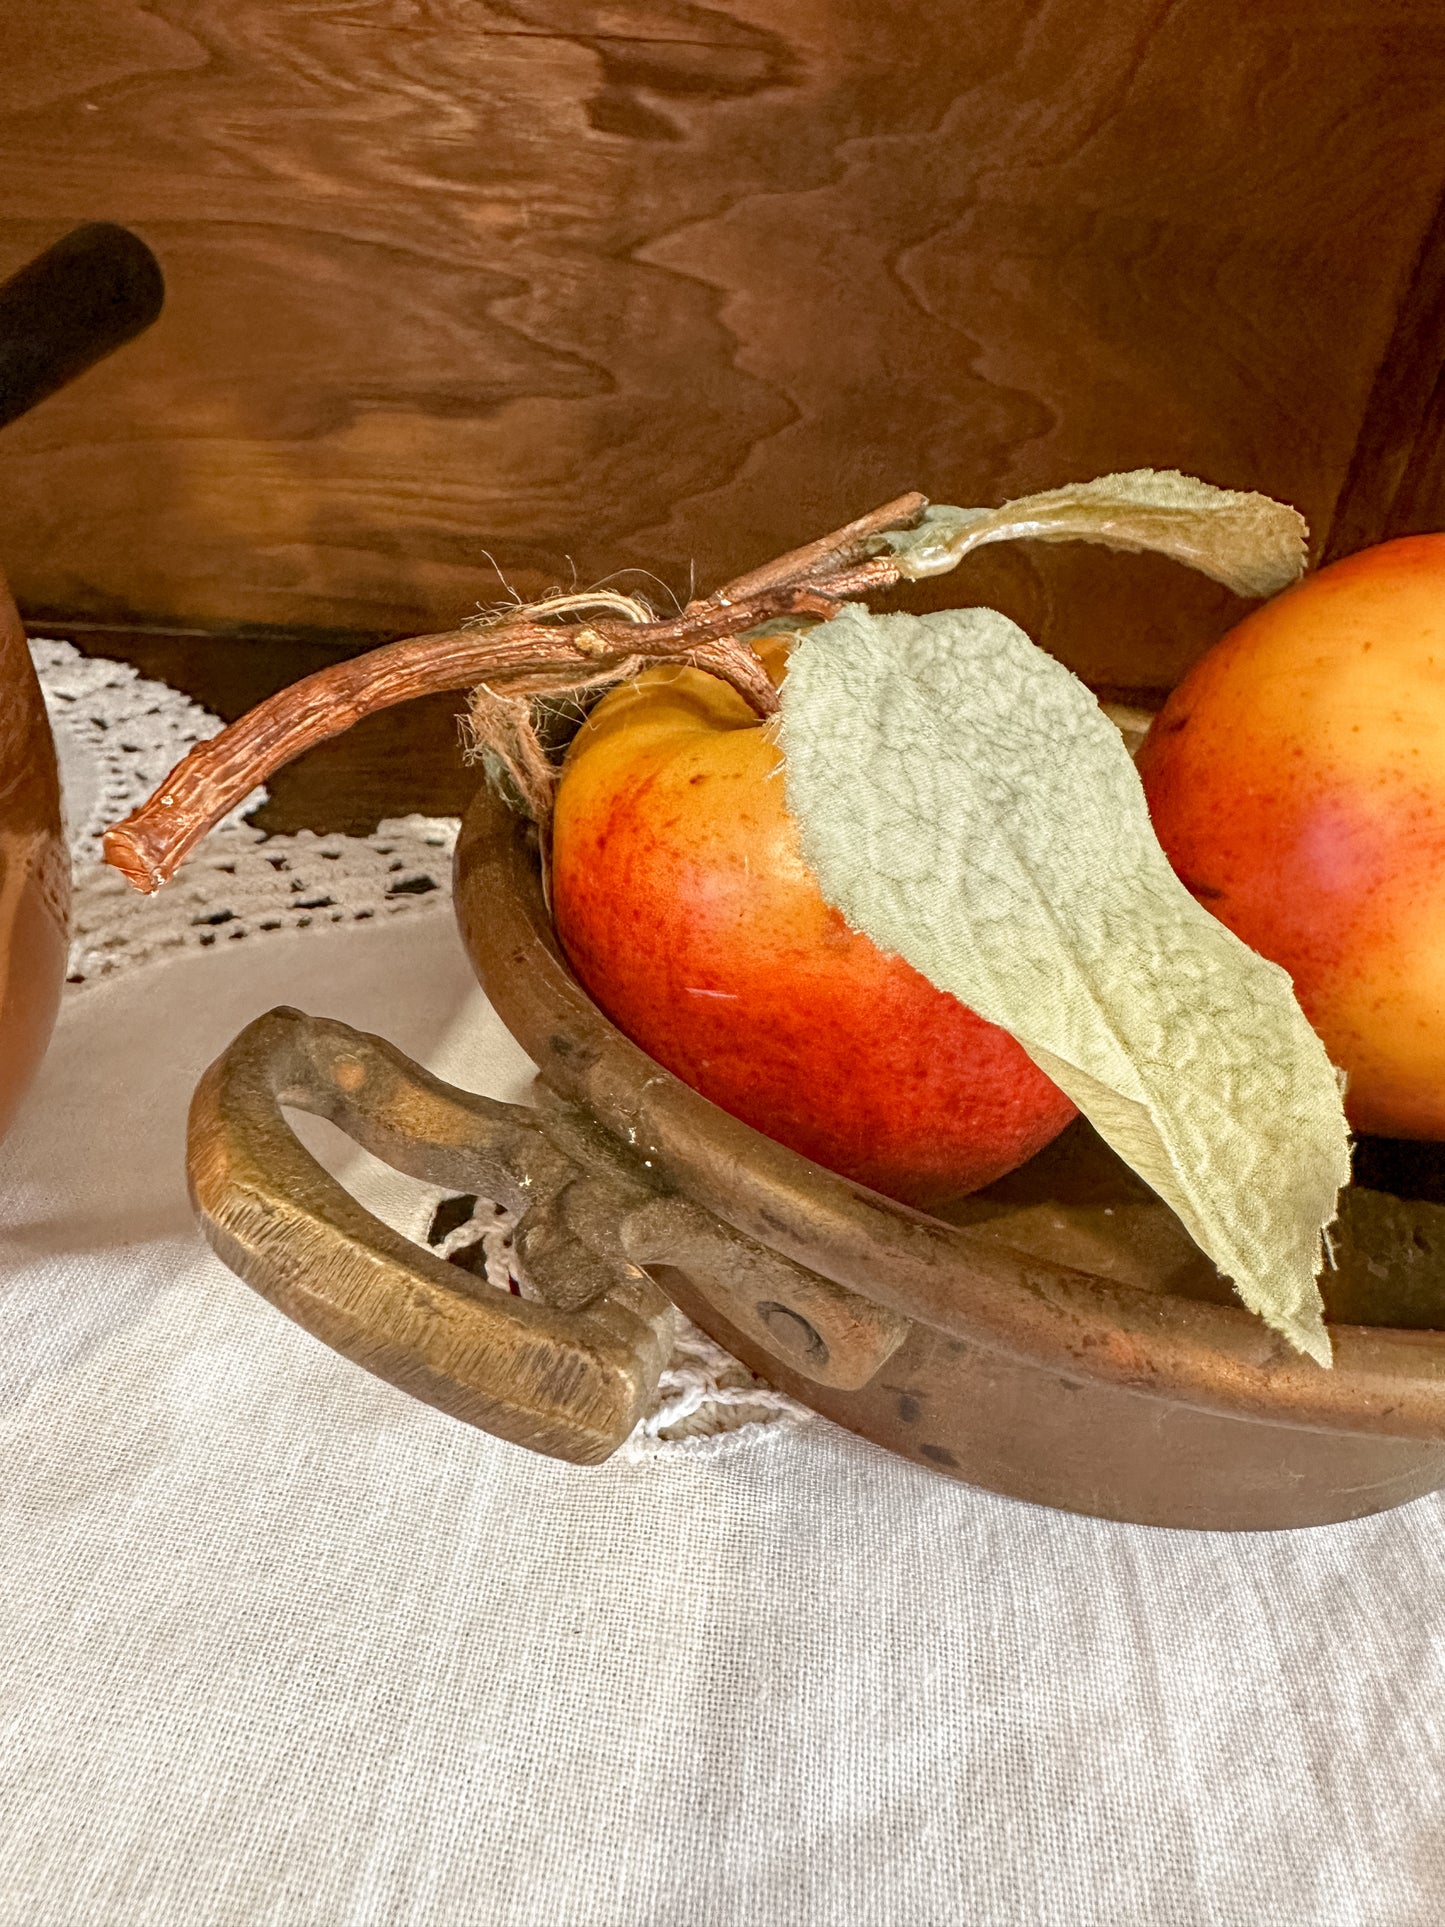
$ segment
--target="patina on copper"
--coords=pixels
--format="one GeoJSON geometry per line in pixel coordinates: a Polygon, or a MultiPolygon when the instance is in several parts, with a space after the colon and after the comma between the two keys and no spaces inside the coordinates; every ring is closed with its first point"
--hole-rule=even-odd
{"type": "MultiPolygon", "coordinates": [[[[726,1115],[661,1068],[606,1020],[573,977],[556,945],[527,828],[489,794],[479,794],[465,824],[456,862],[457,910],[466,944],[488,996],[552,1089],[640,1151],[663,1182],[739,1230],[911,1322],[910,1336],[866,1385],[844,1391],[803,1382],[786,1361],[736,1325],[707,1273],[652,1268],[684,1310],[769,1380],[876,1442],[971,1483],[1071,1510],[1162,1525],[1261,1528],[1321,1523],[1380,1510],[1445,1484],[1445,1331],[1334,1324],[1335,1369],[1325,1373],[1244,1310],[1167,1209],[1143,1187],[1108,1175],[1109,1155],[1085,1133],[958,1211],[959,1224],[927,1216],[827,1172],[726,1115]]],[[[1414,1315],[1445,1317],[1445,1212],[1418,1206],[1411,1227],[1433,1245],[1434,1306],[1421,1302],[1417,1239],[1362,1213],[1361,1230],[1381,1234],[1369,1249],[1342,1239],[1338,1262],[1359,1306],[1362,1277],[1373,1280],[1374,1316],[1388,1317],[1396,1285],[1412,1294],[1414,1315]]]]}
{"type": "Polygon", "coordinates": [[[54,1023],[65,971],[70,884],[69,858],[63,837],[57,765],[43,701],[19,617],[0,577],[0,1136],[6,1131],[44,1053],[54,1023]]]}
{"type": "Polygon", "coordinates": [[[657,1380],[668,1297],[763,1376],[843,1425],[942,1473],[1013,1496],[1109,1518],[1183,1527],[1270,1528],[1322,1523],[1382,1510],[1445,1484],[1445,1330],[1445,1273],[1445,1209],[1360,1193],[1347,1202],[1325,1298],[1352,1320],[1333,1324],[1336,1369],[1324,1373],[1247,1313],[1166,1207],[1081,1125],[1023,1170],[941,1218],[924,1215],[826,1171],[732,1119],[659,1066],[603,1017],[567,968],[549,922],[532,830],[486,789],[470,809],[456,857],[456,905],[464,939],[487,995],[542,1072],[539,1108],[523,1111],[449,1089],[376,1040],[294,1012],[273,1013],[245,1031],[202,1082],[192,1111],[190,1173],[203,1227],[228,1263],[291,1315],[356,1361],[461,1417],[553,1455],[594,1462],[623,1439],[657,1380]],[[520,1209],[518,1251],[542,1303],[527,1306],[474,1281],[369,1218],[303,1151],[280,1114],[282,1102],[323,1113],[398,1168],[520,1209]]]}
{"type": "Polygon", "coordinates": [[[391,1045],[339,1023],[281,1008],[253,1022],[205,1074],[191,1106],[187,1163],[193,1201],[213,1248],[249,1283],[342,1354],[441,1409],[538,1451],[585,1464],[605,1457],[632,1432],[655,1389],[674,1337],[672,1305],[644,1268],[663,1261],[717,1276],[719,1297],[741,1329],[778,1346],[812,1382],[846,1388],[867,1382],[906,1336],[907,1321],[810,1272],[651,1181],[644,1159],[601,1131],[586,1114],[554,1100],[533,1111],[459,1091],[413,1066],[391,1045]],[[418,1178],[486,1195],[518,1214],[514,1244],[536,1300],[498,1293],[368,1215],[302,1146],[283,1116],[283,1104],[326,1117],[376,1155],[418,1178]]]}

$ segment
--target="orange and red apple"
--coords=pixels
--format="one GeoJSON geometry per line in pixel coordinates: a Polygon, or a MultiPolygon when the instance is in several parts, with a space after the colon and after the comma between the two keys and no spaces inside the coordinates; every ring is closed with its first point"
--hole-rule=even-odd
{"type": "MultiPolygon", "coordinates": [[[[654,1058],[730,1113],[817,1162],[886,1194],[926,1207],[969,1192],[1027,1161],[1074,1118],[1075,1108],[1007,1033],[980,1019],[897,957],[886,955],[826,905],[800,851],[796,826],[785,808],[779,750],[734,691],[700,671],[671,666],[652,669],[599,703],[571,747],[556,800],[550,888],[555,924],[569,962],[605,1013],[654,1058]]],[[[777,642],[763,650],[774,678],[782,676],[786,646],[777,642]]]]}
{"type": "Polygon", "coordinates": [[[1177,873],[1203,904],[1243,940],[1289,971],[1304,1011],[1347,1078],[1346,1112],[1357,1131],[1423,1138],[1445,1138],[1445,534],[1390,541],[1329,566],[1251,614],[1196,664],[1157,716],[1138,759],[1156,832],[1177,873]]]}

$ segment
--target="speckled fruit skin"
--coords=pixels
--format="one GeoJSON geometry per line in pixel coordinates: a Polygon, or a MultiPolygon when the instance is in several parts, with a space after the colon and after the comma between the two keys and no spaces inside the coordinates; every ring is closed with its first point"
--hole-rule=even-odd
{"type": "Polygon", "coordinates": [[[1406,1137],[1445,1138],[1445,534],[1394,540],[1334,564],[1250,615],[1191,670],[1155,720],[1138,760],[1156,831],[1178,874],[1204,905],[1247,943],[1291,972],[1299,1000],[1335,1063],[1348,1073],[1346,1111],[1356,1130],[1406,1137]]]}
{"type": "MultiPolygon", "coordinates": [[[[1005,1032],[982,1021],[898,958],[886,956],[826,905],[801,857],[795,824],[785,810],[779,751],[737,695],[705,673],[668,667],[648,672],[601,702],[572,745],[557,798],[551,864],[552,907],[558,934],[575,972],[607,1015],[654,1058],[731,1114],[823,1165],[903,1201],[926,1208],[980,1187],[1032,1157],[1075,1116],[1074,1107],[1005,1032]]],[[[782,675],[782,651],[772,651],[769,670],[782,675]]]]}

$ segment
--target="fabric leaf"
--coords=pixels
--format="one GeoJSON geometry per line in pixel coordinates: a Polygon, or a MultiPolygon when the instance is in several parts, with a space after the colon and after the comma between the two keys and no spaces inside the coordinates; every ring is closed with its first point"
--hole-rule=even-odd
{"type": "Polygon", "coordinates": [[[779,727],[788,805],[824,895],[859,930],[1012,1035],[1176,1213],[1250,1307],[1322,1365],[1331,1361],[1317,1284],[1323,1234],[1349,1175],[1348,1140],[1337,1075],[1296,1001],[1288,974],[1252,951],[1198,904],[1174,875],[1150,824],[1142,787],[1122,738],[1086,687],[1000,613],[986,609],[876,616],[854,604],[797,644],[783,688],[779,727]]]}
{"type": "Polygon", "coordinates": [[[1220,489],[1179,472],[1140,469],[1024,497],[990,510],[931,505],[919,526],[883,538],[906,576],[915,578],[948,572],[975,548],[1002,540],[1089,541],[1128,551],[1148,551],[1167,555],[1250,597],[1273,594],[1296,580],[1305,568],[1307,525],[1297,511],[1262,494],[1220,489]]]}

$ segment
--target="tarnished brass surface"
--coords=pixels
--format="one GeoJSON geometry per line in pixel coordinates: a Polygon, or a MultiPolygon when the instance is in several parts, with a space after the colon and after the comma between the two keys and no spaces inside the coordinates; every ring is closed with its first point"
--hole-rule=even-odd
{"type": "MultiPolygon", "coordinates": [[[[549,923],[529,832],[489,793],[479,794],[465,823],[456,861],[457,915],[483,987],[550,1087],[644,1157],[676,1192],[796,1263],[910,1319],[909,1338],[865,1385],[841,1389],[804,1381],[770,1335],[734,1321],[715,1272],[699,1267],[652,1268],[683,1309],[762,1374],[841,1423],[955,1477],[1043,1503],[1120,1519],[1181,1526],[1267,1528],[1327,1522],[1380,1510],[1445,1484],[1445,1331],[1334,1323],[1335,1370],[1301,1359],[1242,1308],[1157,1199],[1086,1168],[1099,1147],[1076,1133],[1049,1164],[960,1207],[956,1224],[923,1215],[818,1168],[719,1111],[652,1061],[602,1017],[565,966],[549,923]]],[[[1445,1325],[1445,1247],[1428,1205],[1411,1217],[1413,1235],[1341,1249],[1346,1305],[1374,1304],[1387,1319],[1394,1285],[1417,1317],[1445,1325]]],[[[1377,1211],[1350,1217],[1350,1237],[1372,1235],[1377,1211]]]]}
{"type": "Polygon", "coordinates": [[[1077,1372],[1234,1416],[1445,1441],[1445,1335],[1429,1331],[1334,1325],[1337,1369],[1325,1373],[1234,1302],[1211,1302],[1198,1275],[1186,1297],[1172,1280],[1154,1280],[1105,1261],[1111,1238],[1091,1216],[1075,1263],[1060,1260],[1060,1229],[1085,1216],[1070,1206],[977,1211],[980,1222],[955,1224],[919,1212],[818,1167],[720,1111],[643,1053],[599,1012],[564,963],[549,921],[526,828],[489,793],[481,793],[464,823],[455,866],[456,907],[467,947],[489,998],[551,1086],[648,1159],[672,1186],[742,1231],[851,1290],[947,1333],[1048,1369],[1077,1372]],[[1054,1218],[1053,1236],[1044,1241],[1040,1217],[1054,1218]]]}
{"type": "Polygon", "coordinates": [[[768,1379],[841,1424],[945,1474],[1010,1495],[1104,1517],[1173,1526],[1269,1530],[1378,1512],[1445,1482],[1445,1212],[1359,1192],[1346,1204],[1337,1273],[1325,1275],[1337,1364],[1330,1373],[1297,1356],[1242,1307],[1165,1207],[1080,1124],[1022,1171],[942,1217],[928,1217],[826,1172],[727,1116],[657,1065],[602,1017],[567,969],[550,927],[531,832],[485,791],[466,820],[456,862],[456,906],[466,944],[491,1001],[542,1071],[537,1110],[501,1105],[445,1087],[381,1042],[327,1021],[275,1011],[242,1034],[202,1081],[192,1113],[190,1167],[196,1203],[215,1249],[274,1302],[344,1354],[439,1407],[535,1449],[580,1461],[600,1460],[627,1435],[655,1384],[668,1345],[668,1298],[768,1379]],[[541,1304],[500,1295],[371,1219],[303,1150],[280,1114],[283,1103],[324,1114],[395,1167],[520,1210],[517,1253],[541,1304]]]}
{"type": "Polygon", "coordinates": [[[65,970],[71,871],[63,835],[55,754],[41,694],[19,619],[4,583],[0,577],[0,1135],[4,1134],[41,1060],[53,1026],[65,970]]]}
{"type": "Polygon", "coordinates": [[[1064,1374],[1031,1369],[992,1349],[953,1338],[921,1323],[870,1386],[848,1394],[805,1384],[745,1333],[730,1327],[706,1280],[678,1272],[661,1278],[680,1308],[763,1377],[834,1421],[887,1448],[969,1484],[1051,1507],[1135,1523],[1199,1529],[1268,1530],[1331,1523],[1392,1508],[1445,1485],[1445,1447],[1403,1439],[1225,1418],[1193,1406],[1130,1391],[1080,1372],[1064,1374]]]}
{"type": "Polygon", "coordinates": [[[187,1165],[193,1200],[209,1242],[239,1275],[334,1349],[429,1403],[517,1443],[582,1464],[604,1459],[632,1431],[654,1391],[673,1338],[672,1305],[642,1267],[656,1263],[696,1266],[726,1280],[719,1293],[740,1329],[768,1335],[809,1381],[846,1388],[865,1382],[906,1337],[907,1322],[817,1278],[649,1182],[644,1166],[582,1116],[553,1100],[537,1112],[461,1092],[422,1072],[386,1043],[336,1022],[278,1008],[250,1025],[207,1072],[192,1099],[187,1165]],[[417,1178],[486,1195],[518,1214],[517,1259],[539,1302],[499,1293],[414,1244],[367,1213],[303,1148],[282,1113],[285,1105],[326,1117],[374,1154],[417,1178]]]}

